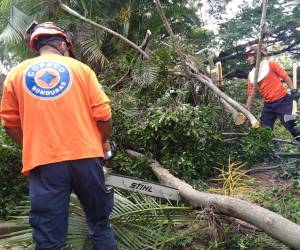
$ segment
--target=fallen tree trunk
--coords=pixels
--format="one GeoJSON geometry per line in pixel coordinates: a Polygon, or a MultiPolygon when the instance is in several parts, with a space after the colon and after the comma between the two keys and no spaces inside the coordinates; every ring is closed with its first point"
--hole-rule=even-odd
{"type": "MultiPolygon", "coordinates": [[[[204,208],[210,205],[213,205],[219,213],[242,220],[260,229],[272,237],[295,249],[300,250],[300,226],[294,223],[278,214],[261,207],[250,202],[230,197],[198,191],[192,188],[192,186],[170,174],[170,172],[162,167],[157,161],[152,160],[151,166],[152,170],[158,179],[160,183],[178,189],[180,196],[194,208],[204,208]]],[[[145,156],[137,152],[131,150],[127,150],[127,153],[135,157],[142,158],[146,158],[145,156]]]]}

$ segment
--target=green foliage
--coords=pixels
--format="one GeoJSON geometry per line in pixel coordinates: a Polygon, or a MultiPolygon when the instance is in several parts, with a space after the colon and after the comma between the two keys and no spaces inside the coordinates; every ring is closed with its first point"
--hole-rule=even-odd
{"type": "Polygon", "coordinates": [[[0,184],[1,182],[0,191],[0,217],[6,218],[10,214],[12,209],[22,200],[27,193],[27,185],[26,178],[21,175],[21,165],[22,167],[21,158],[21,153],[19,148],[15,145],[4,135],[4,131],[0,127],[0,184]]]}
{"type": "Polygon", "coordinates": [[[107,167],[108,167],[121,174],[123,174],[129,176],[138,177],[144,180],[154,180],[156,179],[151,169],[147,160],[134,158],[128,156],[128,154],[119,151],[114,158],[110,161],[108,163],[107,167]]]}
{"type": "Polygon", "coordinates": [[[132,73],[133,82],[137,82],[142,87],[151,87],[155,81],[158,75],[159,67],[146,61],[138,59],[133,68],[132,73]]]}
{"type": "Polygon", "coordinates": [[[168,168],[176,176],[183,178],[191,183],[195,180],[207,176],[213,172],[209,163],[215,158],[218,151],[222,144],[221,134],[212,130],[211,127],[212,122],[211,117],[212,108],[206,107],[193,107],[187,104],[179,104],[173,108],[159,107],[155,109],[150,109],[147,119],[135,129],[130,132],[134,133],[142,148],[152,153],[154,158],[161,162],[163,166],[168,168]]]}
{"type": "Polygon", "coordinates": [[[283,126],[279,120],[276,120],[275,125],[274,123],[274,127],[273,134],[275,138],[278,138],[282,139],[291,140],[293,138],[289,131],[283,126]]]}
{"type": "Polygon", "coordinates": [[[123,92],[123,93],[113,95],[111,104],[114,121],[113,128],[113,133],[112,138],[118,142],[118,144],[127,144],[131,141],[128,132],[135,124],[135,122],[138,118],[139,114],[139,110],[137,109],[138,101],[134,96],[128,94],[123,92]]]}
{"type": "Polygon", "coordinates": [[[260,203],[262,206],[282,215],[286,218],[293,221],[298,224],[300,223],[300,202],[298,198],[300,192],[300,188],[296,185],[296,181],[294,185],[278,185],[273,187],[270,191],[266,190],[261,190],[263,191],[252,195],[252,199],[256,202],[260,203]]]}
{"type": "Polygon", "coordinates": [[[272,157],[273,150],[272,137],[272,129],[265,127],[261,127],[256,129],[249,128],[247,136],[242,137],[239,144],[233,146],[233,151],[234,159],[239,159],[244,162],[251,164],[252,163],[263,161],[268,158],[272,157]]]}
{"type": "Polygon", "coordinates": [[[216,247],[210,249],[223,250],[229,250],[227,249],[234,250],[271,250],[269,249],[276,250],[288,250],[290,249],[283,244],[273,239],[267,235],[263,233],[250,234],[252,233],[241,234],[232,228],[228,227],[230,228],[227,228],[225,234],[226,234],[226,238],[222,241],[217,243],[216,247]]]}
{"type": "Polygon", "coordinates": [[[283,168],[282,166],[283,172],[280,177],[284,179],[292,179],[299,180],[300,178],[300,174],[299,161],[294,161],[290,162],[283,162],[283,168]]]}
{"type": "MultiPolygon", "coordinates": [[[[129,51],[134,52],[124,42],[112,35],[104,32],[98,28],[84,22],[76,17],[69,15],[54,1],[42,0],[34,0],[30,1],[24,0],[15,1],[10,4],[6,0],[0,2],[1,13],[0,26],[0,37],[4,37],[3,41],[8,41],[9,52],[24,58],[32,56],[28,52],[25,56],[23,49],[14,45],[22,43],[27,44],[21,35],[33,18],[39,22],[52,21],[67,29],[72,31],[75,35],[76,45],[75,43],[77,57],[82,61],[86,62],[95,69],[98,74],[104,65],[110,67],[107,60],[118,58],[125,51],[129,51]],[[12,6],[14,11],[10,11],[10,6],[12,6]]],[[[148,47],[152,50],[157,49],[157,40],[163,40],[166,36],[166,30],[164,29],[154,2],[149,0],[141,1],[120,1],[83,0],[79,1],[68,1],[66,4],[80,14],[123,35],[136,44],[141,44],[148,28],[152,33],[148,47]]],[[[191,4],[186,0],[176,0],[171,4],[167,1],[162,1],[166,15],[174,32],[181,37],[194,42],[197,47],[201,47],[206,46],[206,40],[210,35],[202,26],[199,17],[196,13],[197,9],[195,4],[191,4]],[[171,18],[177,16],[181,18],[171,18]]],[[[1,45],[0,51],[3,55],[8,54],[1,45]]],[[[151,77],[153,72],[148,72],[151,77]]]]}

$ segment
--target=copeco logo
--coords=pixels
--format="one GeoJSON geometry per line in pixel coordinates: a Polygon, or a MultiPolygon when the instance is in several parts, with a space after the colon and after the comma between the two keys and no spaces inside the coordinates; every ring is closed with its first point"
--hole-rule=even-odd
{"type": "Polygon", "coordinates": [[[47,100],[51,99],[55,99],[61,96],[67,92],[70,87],[72,83],[70,73],[70,71],[67,66],[61,63],[47,61],[43,62],[35,63],[29,66],[26,71],[24,77],[24,84],[26,89],[30,94],[39,99],[43,99],[47,100]]]}

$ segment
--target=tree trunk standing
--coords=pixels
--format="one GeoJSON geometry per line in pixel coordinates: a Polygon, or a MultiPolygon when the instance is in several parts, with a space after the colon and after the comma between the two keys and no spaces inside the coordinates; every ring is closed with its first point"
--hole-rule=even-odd
{"type": "MultiPolygon", "coordinates": [[[[246,201],[235,198],[203,192],[198,191],[192,188],[192,186],[185,182],[171,175],[169,171],[165,169],[156,161],[152,160],[151,166],[152,170],[158,179],[160,183],[178,189],[180,196],[194,208],[204,208],[210,205],[215,206],[218,212],[244,221],[260,229],[273,238],[280,241],[296,250],[300,250],[300,226],[294,223],[278,214],[246,201]]],[[[131,150],[127,150],[127,153],[135,157],[142,158],[146,158],[145,156],[137,152],[131,150]]]]}
{"type": "Polygon", "coordinates": [[[257,88],[258,82],[257,84],[259,74],[261,58],[261,49],[262,47],[265,30],[266,14],[267,10],[267,6],[268,0],[263,0],[262,7],[262,14],[260,26],[259,40],[258,44],[258,48],[256,52],[256,60],[255,73],[252,91],[248,105],[249,106],[249,110],[251,110],[251,108],[253,101],[255,98],[257,92],[257,88]]]}

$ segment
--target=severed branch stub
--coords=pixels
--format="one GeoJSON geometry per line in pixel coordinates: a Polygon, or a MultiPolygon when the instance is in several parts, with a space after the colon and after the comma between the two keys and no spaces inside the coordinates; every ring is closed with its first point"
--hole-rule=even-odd
{"type": "Polygon", "coordinates": [[[245,123],[246,119],[245,115],[243,113],[239,112],[235,109],[223,99],[221,98],[220,97],[220,102],[222,103],[226,110],[232,114],[234,122],[237,125],[241,125],[245,123]]]}
{"type": "Polygon", "coordinates": [[[150,39],[149,38],[151,34],[151,30],[150,32],[149,28],[146,32],[145,36],[140,46],[139,47],[143,50],[146,48],[150,39]]]}

